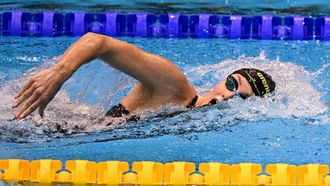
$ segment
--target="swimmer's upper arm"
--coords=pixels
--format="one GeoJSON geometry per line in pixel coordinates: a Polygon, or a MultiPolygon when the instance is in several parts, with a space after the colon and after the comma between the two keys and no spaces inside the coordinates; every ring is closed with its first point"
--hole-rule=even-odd
{"type": "Polygon", "coordinates": [[[170,89],[174,90],[175,88],[184,89],[190,88],[188,81],[184,74],[180,71],[176,65],[166,59],[162,57],[157,55],[151,54],[140,49],[135,46],[125,42],[110,37],[102,36],[100,37],[104,37],[104,41],[102,51],[99,58],[106,62],[113,67],[121,71],[122,71],[138,80],[143,84],[153,89],[161,88],[161,90],[170,89]]]}
{"type": "Polygon", "coordinates": [[[76,42],[70,46],[59,60],[57,64],[50,68],[42,71],[38,73],[19,91],[15,97],[16,100],[12,107],[15,108],[25,101],[28,102],[15,114],[15,118],[24,118],[39,107],[39,112],[42,117],[44,110],[49,103],[60,89],[64,82],[70,78],[79,67],[97,58],[100,58],[115,68],[122,71],[140,81],[144,87],[151,91],[159,91],[156,93],[164,93],[168,95],[172,93],[178,96],[184,96],[186,91],[192,92],[188,82],[183,73],[172,63],[162,57],[145,52],[130,44],[112,38],[97,34],[91,33],[87,33],[76,42]]]}
{"type": "Polygon", "coordinates": [[[60,68],[59,73],[62,73],[68,79],[81,65],[85,64],[94,59],[99,58],[101,59],[113,67],[131,76],[141,82],[143,86],[153,91],[159,90],[162,93],[172,93],[178,96],[183,96],[187,94],[187,91],[193,91],[185,75],[180,71],[176,65],[164,58],[144,51],[131,44],[113,38],[98,34],[92,33],[87,33],[72,45],[64,54],[57,65],[60,68]]]}

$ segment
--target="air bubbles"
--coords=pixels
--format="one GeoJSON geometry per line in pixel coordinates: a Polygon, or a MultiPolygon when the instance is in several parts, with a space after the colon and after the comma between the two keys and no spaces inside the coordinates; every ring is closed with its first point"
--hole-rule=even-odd
{"type": "MultiPolygon", "coordinates": [[[[259,55],[259,58],[262,60],[266,60],[267,56],[266,57],[266,52],[263,50],[262,49],[259,55]]],[[[244,57],[244,56],[243,55],[243,57],[244,57]]]]}
{"type": "MultiPolygon", "coordinates": [[[[282,62],[278,60],[268,60],[264,51],[262,51],[258,57],[241,57],[238,59],[221,61],[223,62],[217,64],[200,66],[195,68],[189,69],[187,73],[192,83],[200,85],[197,90],[201,93],[204,93],[209,86],[214,86],[232,72],[241,68],[255,68],[260,69],[271,75],[276,83],[275,95],[271,95],[261,99],[256,97],[249,99],[244,102],[234,99],[229,101],[231,109],[246,120],[253,118],[257,120],[264,118],[280,118],[303,117],[314,117],[325,113],[326,109],[321,101],[322,94],[316,90],[312,83],[314,73],[308,72],[301,66],[288,62],[282,62]],[[208,85],[206,89],[202,82],[208,85]]],[[[324,70],[328,65],[324,65],[318,72],[323,74],[324,70]]]]}
{"type": "MultiPolygon", "coordinates": [[[[29,142],[41,140],[51,140],[58,137],[85,135],[102,132],[108,132],[107,140],[154,137],[171,134],[171,135],[188,136],[193,132],[221,131],[221,130],[241,123],[263,121],[270,121],[274,119],[292,119],[297,120],[301,123],[311,125],[329,124],[329,119],[326,108],[321,101],[322,93],[316,90],[314,79],[327,71],[329,64],[325,64],[322,68],[314,72],[309,72],[300,66],[289,62],[282,62],[278,60],[268,60],[266,53],[263,49],[258,57],[240,57],[236,59],[225,60],[213,65],[202,65],[195,67],[186,67],[185,72],[190,82],[196,86],[199,95],[205,94],[218,83],[234,71],[243,68],[256,68],[264,71],[272,76],[277,86],[274,95],[268,95],[263,98],[251,97],[246,100],[236,97],[227,101],[213,106],[188,110],[184,108],[171,105],[167,105],[162,111],[142,116],[141,120],[135,123],[126,122],[126,118],[105,118],[104,113],[105,107],[117,103],[129,90],[136,82],[116,71],[110,70],[108,66],[96,62],[84,66],[57,95],[46,110],[46,117],[42,119],[35,113],[24,120],[18,122],[11,120],[15,110],[10,107],[12,103],[14,94],[31,75],[56,63],[57,57],[30,70],[20,78],[6,83],[0,90],[0,116],[0,126],[1,140],[20,142],[29,142]],[[90,104],[88,100],[92,97],[99,97],[100,101],[96,104],[90,104]],[[90,73],[91,71],[100,73],[90,73]]],[[[282,145],[276,140],[272,146],[282,145]]]]}

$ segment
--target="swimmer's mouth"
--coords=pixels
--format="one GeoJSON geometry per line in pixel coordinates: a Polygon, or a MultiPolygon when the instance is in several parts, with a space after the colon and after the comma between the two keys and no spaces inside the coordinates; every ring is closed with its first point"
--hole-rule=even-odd
{"type": "Polygon", "coordinates": [[[210,100],[207,104],[204,104],[198,107],[206,107],[214,105],[220,102],[216,99],[214,99],[210,100]]]}
{"type": "Polygon", "coordinates": [[[214,105],[220,102],[216,99],[212,99],[207,105],[209,106],[214,105]]]}

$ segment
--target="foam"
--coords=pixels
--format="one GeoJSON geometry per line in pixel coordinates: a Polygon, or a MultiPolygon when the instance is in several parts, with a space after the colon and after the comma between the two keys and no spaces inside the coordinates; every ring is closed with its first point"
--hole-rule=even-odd
{"type": "Polygon", "coordinates": [[[8,82],[0,88],[0,114],[0,137],[3,141],[26,142],[49,140],[58,137],[82,135],[104,131],[116,131],[116,135],[111,135],[109,139],[140,138],[171,134],[178,135],[195,132],[215,131],[228,126],[236,125],[242,122],[250,122],[280,118],[287,119],[291,118],[304,120],[304,124],[318,125],[323,124],[329,124],[329,119],[326,114],[327,109],[322,102],[322,90],[318,91],[314,85],[314,77],[321,75],[330,64],[326,64],[315,72],[308,72],[304,68],[293,63],[267,59],[265,52],[261,52],[260,57],[241,57],[237,59],[225,60],[217,64],[186,68],[184,71],[191,83],[195,85],[199,94],[204,94],[230,73],[240,68],[249,67],[261,69],[272,76],[277,85],[274,95],[266,96],[265,98],[253,97],[243,100],[237,97],[211,107],[201,108],[186,112],[185,108],[170,105],[166,105],[162,111],[143,116],[138,123],[125,123],[125,118],[105,118],[104,114],[110,106],[116,104],[130,89],[134,85],[135,81],[123,74],[110,69],[107,65],[97,61],[85,66],[70,79],[45,110],[45,116],[42,120],[36,112],[22,121],[7,121],[13,117],[15,110],[11,109],[15,93],[31,75],[54,64],[57,58],[51,60],[31,69],[20,78],[8,82]],[[170,114],[179,110],[180,113],[165,117],[159,115],[170,114]],[[109,77],[109,73],[115,74],[109,77]],[[89,101],[92,97],[94,101],[89,101]]]}

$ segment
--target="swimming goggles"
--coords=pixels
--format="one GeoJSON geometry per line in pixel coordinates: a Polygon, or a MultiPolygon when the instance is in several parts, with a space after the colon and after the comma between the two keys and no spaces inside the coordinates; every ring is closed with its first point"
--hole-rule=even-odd
{"type": "MultiPolygon", "coordinates": [[[[231,75],[230,74],[227,78],[226,83],[226,87],[229,91],[233,91],[234,92],[236,96],[240,96],[242,99],[246,99],[248,97],[238,93],[237,89],[238,87],[238,83],[236,79],[231,75]]],[[[217,104],[218,102],[218,100],[216,99],[212,99],[209,103],[208,105],[207,103],[208,106],[217,104]]]]}
{"type": "Polygon", "coordinates": [[[235,94],[235,95],[239,96],[243,99],[246,99],[247,97],[243,95],[238,93],[237,88],[238,90],[238,83],[236,79],[231,75],[230,74],[227,78],[226,83],[226,87],[229,91],[233,91],[235,94]]]}

